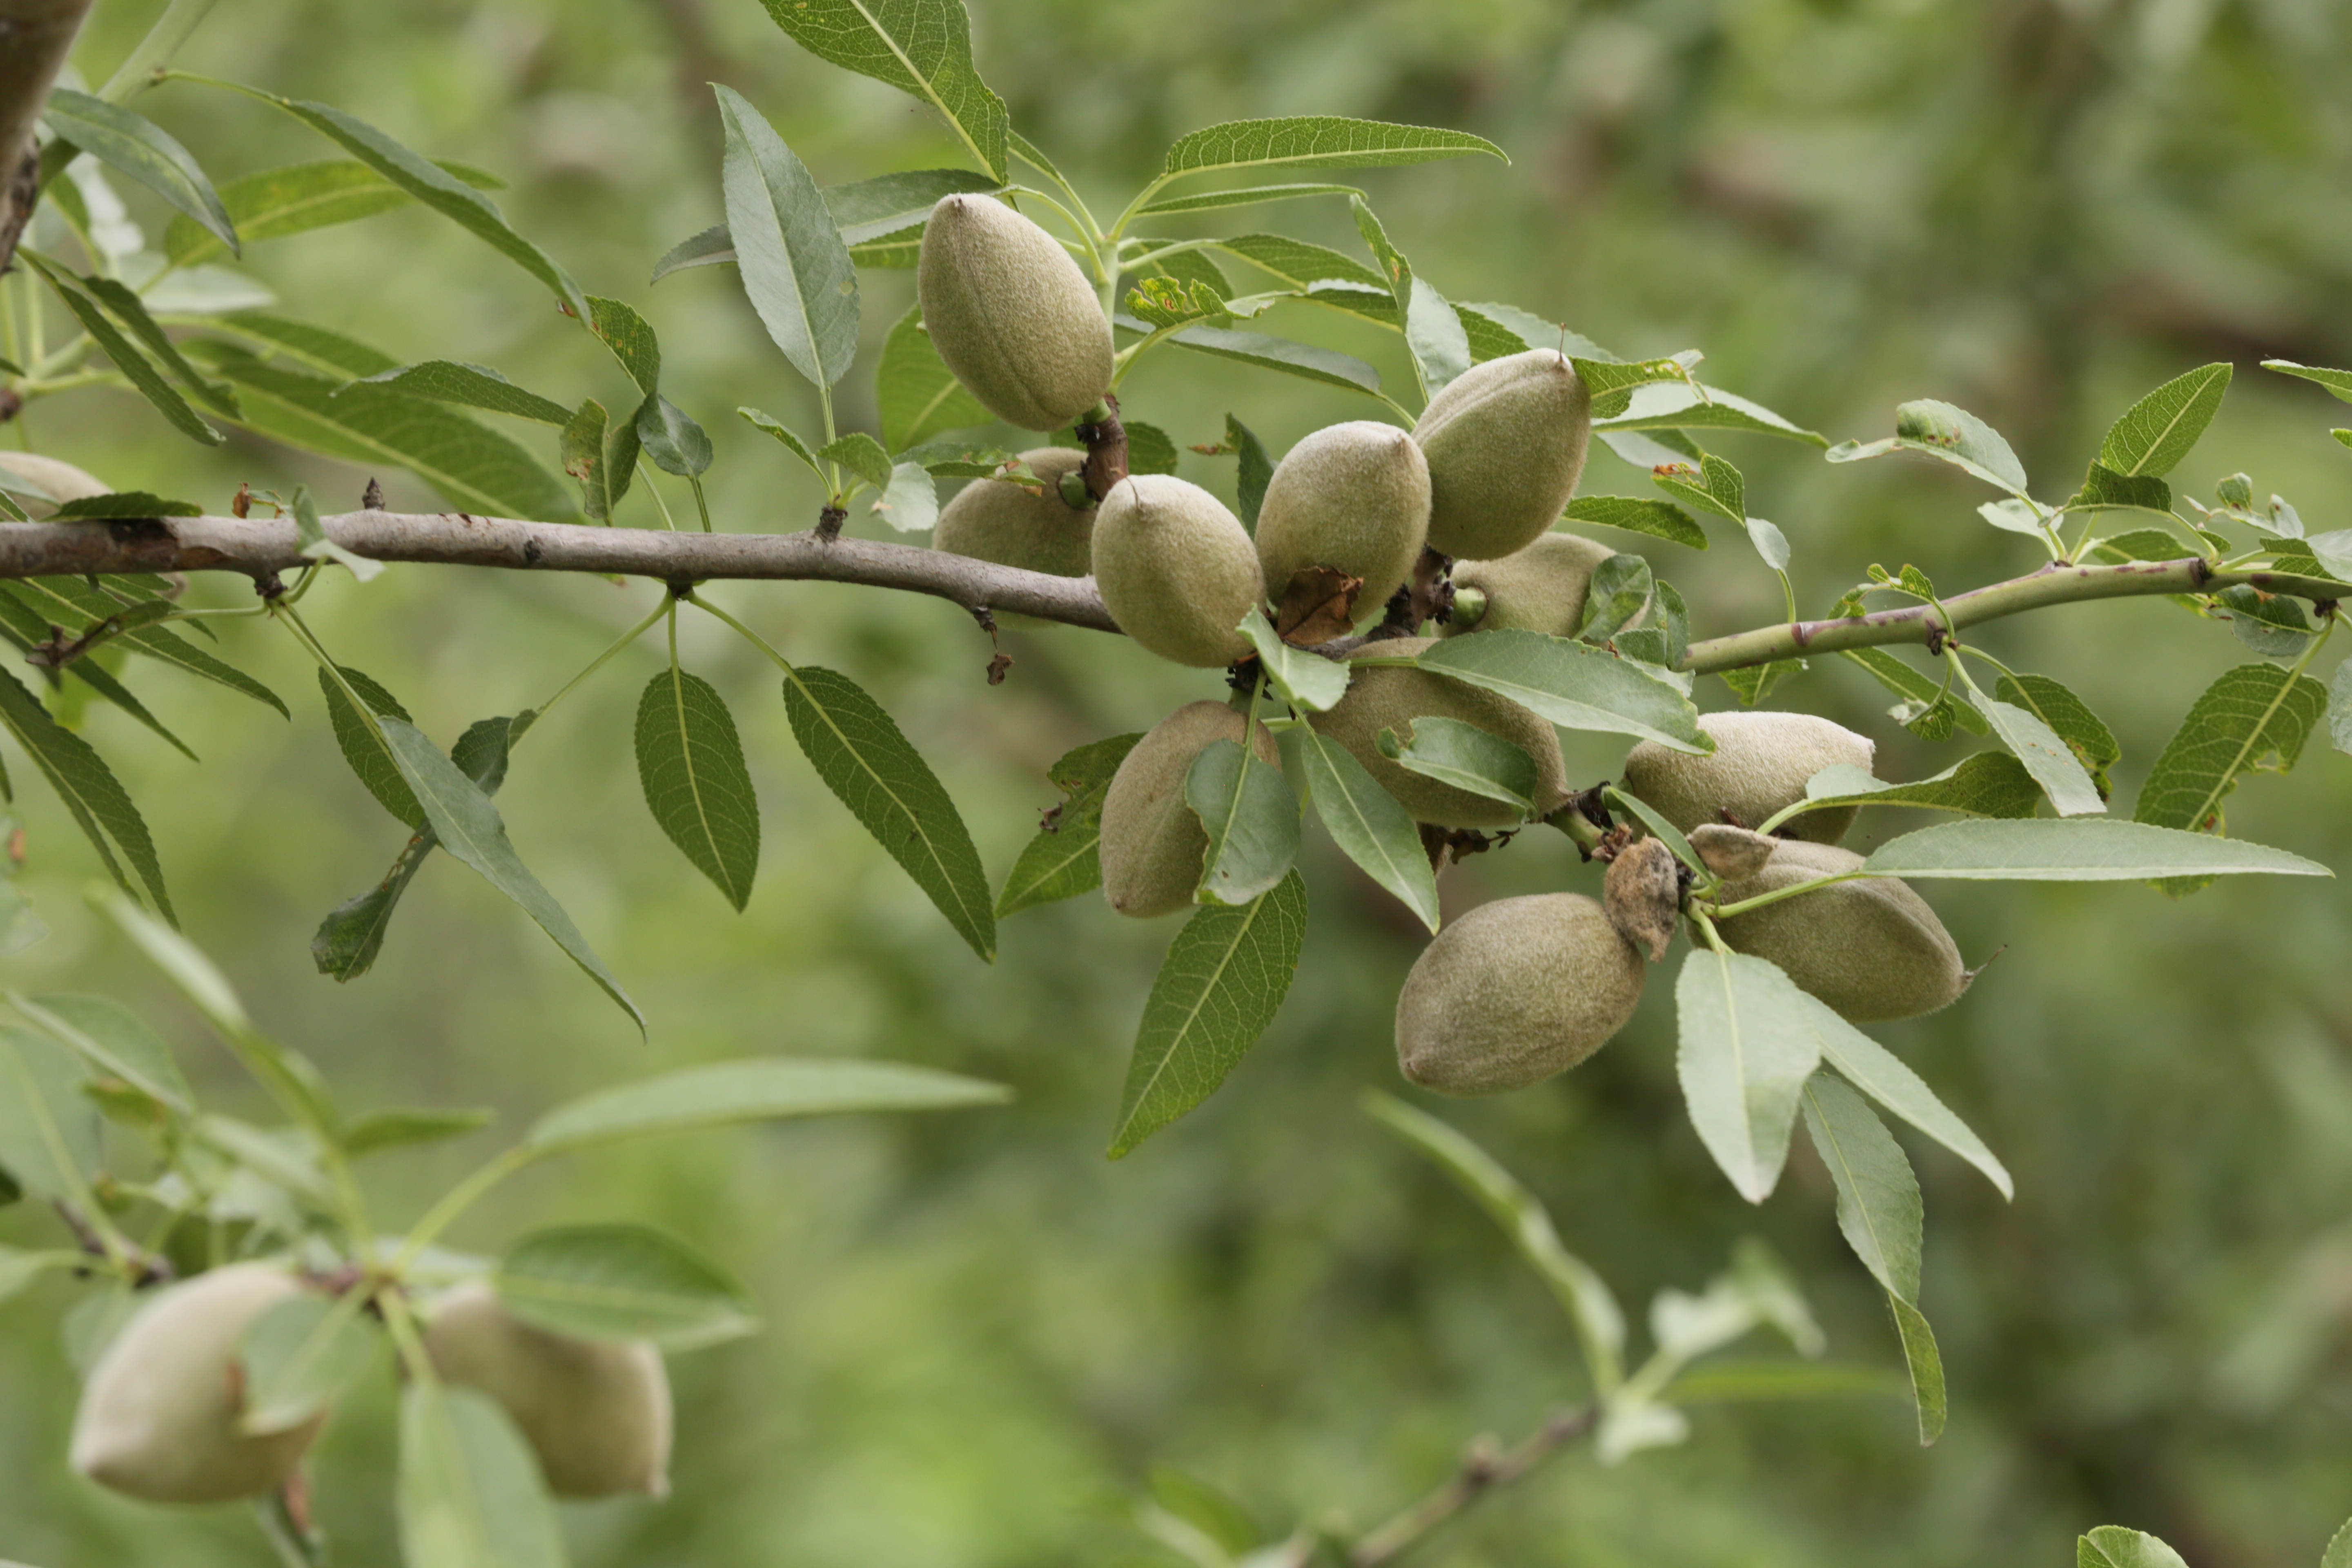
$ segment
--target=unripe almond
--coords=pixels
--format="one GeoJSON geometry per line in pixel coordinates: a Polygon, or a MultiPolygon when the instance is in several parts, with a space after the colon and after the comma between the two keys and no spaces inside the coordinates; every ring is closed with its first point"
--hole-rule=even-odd
{"type": "Polygon", "coordinates": [[[1479,1095],[1522,1088],[1563,1072],[1586,1059],[1624,1025],[1638,1003],[1646,972],[1641,955],[1612,924],[1601,903],[1578,894],[1551,894],[1509,898],[1483,905],[1446,925],[1414,963],[1396,1006],[1396,1039],[1401,1070],[1415,1084],[1453,1095],[1479,1095]]]}
{"type": "Polygon", "coordinates": [[[1724,824],[1701,824],[1690,831],[1686,838],[1704,865],[1717,877],[1737,883],[1759,873],[1782,841],[1775,837],[1724,824]]]}
{"type": "Polygon", "coordinates": [[[1457,591],[1475,588],[1485,595],[1485,609],[1475,623],[1449,625],[1441,635],[1462,635],[1475,631],[1522,629],[1555,637],[1574,637],[1582,627],[1592,574],[1601,563],[1618,553],[1603,543],[1573,534],[1552,531],[1522,549],[1497,560],[1456,562],[1449,575],[1457,591]]]}
{"type": "Polygon", "coordinates": [[[1296,573],[1306,566],[1327,566],[1363,581],[1359,605],[1378,607],[1409,577],[1423,548],[1430,510],[1430,481],[1425,458],[1410,435],[1395,426],[1373,421],[1353,421],[1318,430],[1296,445],[1276,468],[1265,491],[1255,537],[1269,596],[1278,603],[1296,573]]]}
{"type": "Polygon", "coordinates": [[[150,1502],[199,1504],[267,1495],[290,1478],[324,1423],[324,1414],[285,1432],[248,1436],[238,1426],[244,1414],[242,1342],[247,1331],[270,1310],[299,1294],[303,1287],[286,1269],[258,1263],[239,1263],[215,1269],[161,1291],[124,1327],[95,1365],[83,1394],[69,1446],[73,1468],[115,1490],[150,1502]]]}
{"type": "Polygon", "coordinates": [[[1024,429],[1048,430],[1064,426],[1101,400],[1111,385],[1114,350],[1109,326],[1095,291],[1064,247],[1039,226],[992,196],[957,194],[940,199],[925,222],[916,279],[922,320],[944,363],[996,416],[1024,429]]]}
{"type": "Polygon", "coordinates": [[[1544,535],[1560,517],[1582,473],[1590,435],[1590,393],[1568,358],[1551,350],[1532,350],[1478,363],[1449,384],[1429,403],[1413,432],[1428,460],[1433,500],[1426,543],[1445,554],[1491,560],[1513,554],[1544,535]]]}
{"type": "MultiPolygon", "coordinates": [[[[1098,846],[1106,898],[1116,911],[1147,919],[1191,907],[1203,870],[1208,840],[1199,818],[1186,805],[1186,777],[1199,753],[1216,741],[1242,742],[1246,720],[1225,703],[1202,700],[1179,709],[1139,741],[1122,762],[1104,796],[1098,846]]],[[[1255,731],[1256,756],[1262,763],[1278,768],[1278,753],[1271,735],[1261,723],[1255,731]]]]}
{"type": "MultiPolygon", "coordinates": [[[[0,450],[0,469],[38,487],[52,502],[60,503],[112,493],[109,486],[83,469],[61,460],[26,452],[0,450]]],[[[0,479],[0,489],[10,489],[5,479],[0,479]]]]}
{"type": "Polygon", "coordinates": [[[1679,925],[1683,879],[1681,863],[1662,839],[1646,837],[1625,844],[1610,863],[1604,879],[1605,908],[1612,924],[1653,963],[1662,959],[1679,925]]]}
{"type": "MultiPolygon", "coordinates": [[[[1063,498],[1058,488],[1064,476],[1083,469],[1087,455],[1073,447],[1045,447],[1021,453],[1021,461],[1045,483],[1042,492],[1013,482],[987,479],[971,480],[942,509],[933,532],[933,548],[950,553],[1064,577],[1083,578],[1091,573],[1091,534],[1096,510],[1073,508],[1063,498]]],[[[1003,624],[1044,628],[1057,623],[998,610],[994,618],[1003,624]]]]}
{"type": "Polygon", "coordinates": [[[1118,625],[1140,646],[1171,661],[1198,668],[1223,668],[1243,656],[1251,646],[1237,628],[1247,612],[1261,602],[1265,585],[1255,546],[1237,519],[1211,492],[1171,475],[1132,476],[1117,484],[1097,510],[1090,561],[1104,604],[1118,625]]]}
{"type": "MultiPolygon", "coordinates": [[[[1381,755],[1377,742],[1382,729],[1392,730],[1400,742],[1409,742],[1416,718],[1438,717],[1468,722],[1519,747],[1534,760],[1538,773],[1535,800],[1538,816],[1554,809],[1570,795],[1557,729],[1527,708],[1490,692],[1430,672],[1409,668],[1372,667],[1356,668],[1346,694],[1329,711],[1307,716],[1315,730],[1343,745],[1418,821],[1459,828],[1500,828],[1517,826],[1523,818],[1508,805],[1414,773],[1381,755]]],[[[1398,638],[1367,643],[1351,657],[1355,660],[1416,654],[1433,645],[1434,638],[1398,638]]]]}
{"type": "Polygon", "coordinates": [[[549,1331],[515,1317],[488,1283],[468,1280],[441,1296],[425,1328],[425,1344],[436,1373],[446,1384],[476,1390],[501,1406],[534,1450],[550,1492],[566,1498],[599,1498],[632,1492],[666,1496],[672,1426],[671,1394],[661,1355],[654,1345],[643,1340],[587,1340],[549,1331]]]}
{"type": "MultiPolygon", "coordinates": [[[[1822,718],[1786,711],[1735,711],[1701,715],[1697,726],[1716,742],[1713,753],[1695,756],[1647,741],[1633,749],[1625,763],[1625,789],[1686,833],[1704,824],[1732,821],[1753,829],[1803,797],[1807,779],[1834,763],[1871,769],[1875,742],[1822,718]]],[[[1835,844],[1850,827],[1857,808],[1844,807],[1800,814],[1777,831],[1790,838],[1835,844]]]]}
{"type": "MultiPolygon", "coordinates": [[[[1865,878],[1835,884],[1719,921],[1717,928],[1728,947],[1776,963],[1801,987],[1854,1024],[1892,1021],[1936,1011],[1957,1000],[1970,982],[1956,946],[1930,907],[1909,886],[1895,879],[1865,878]]],[[[1759,874],[1725,889],[1718,898],[1726,905],[1819,878],[1857,870],[1864,858],[1834,846],[1790,840],[1781,842],[1759,874]]]]}

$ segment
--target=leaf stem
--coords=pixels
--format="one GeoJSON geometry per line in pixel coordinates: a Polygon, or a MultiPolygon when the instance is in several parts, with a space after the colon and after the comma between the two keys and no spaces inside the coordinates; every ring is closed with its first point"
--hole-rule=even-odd
{"type": "Polygon", "coordinates": [[[685,597],[685,601],[710,615],[730,627],[763,652],[787,675],[794,674],[793,666],[761,637],[740,620],[690,591],[685,597]]]}
{"type": "Polygon", "coordinates": [[[672,614],[673,600],[667,596],[649,615],[616,639],[552,696],[534,710],[534,725],[575,689],[639,637],[664,616],[672,614]]]}
{"type": "Polygon", "coordinates": [[[216,0],[172,0],[141,41],[100,89],[98,96],[111,103],[121,104],[164,78],[173,58],[216,4],[216,0]]]}
{"type": "Polygon", "coordinates": [[[421,1254],[456,1218],[493,1187],[530,1163],[535,1153],[519,1145],[501,1152],[447,1191],[409,1230],[402,1246],[387,1268],[394,1278],[403,1277],[421,1254]]]}

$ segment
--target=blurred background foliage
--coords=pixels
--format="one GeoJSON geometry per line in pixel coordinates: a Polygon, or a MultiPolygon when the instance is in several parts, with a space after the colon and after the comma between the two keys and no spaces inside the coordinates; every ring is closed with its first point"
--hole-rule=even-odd
{"type": "MultiPolygon", "coordinates": [[[[673,1363],[681,1405],[676,1496],[567,1511],[578,1563],[981,1565],[1170,1563],[1127,1522],[1151,1467],[1180,1466],[1233,1491],[1270,1533],[1336,1510],[1360,1526],[1430,1486],[1484,1430],[1515,1434],[1577,1391],[1566,1323],[1502,1239],[1442,1178],[1362,1116],[1361,1086],[1396,1088],[1389,1015],[1415,932],[1325,845],[1300,979],[1269,1037],[1203,1109],[1116,1166],[1102,1160],[1135,1018],[1173,922],[1117,921],[1094,900],[1023,913],[982,968],[820,785],[791,744],[771,670],[707,621],[685,624],[688,667],[719,682],[745,730],[766,821],[766,860],[748,913],[733,916],[649,821],[627,758],[636,687],[659,667],[656,642],[618,660],[520,752],[501,803],[526,854],[652,1019],[649,1046],[506,903],[446,857],[423,876],[374,973],[341,988],[312,973],[307,943],[326,909],[368,886],[400,836],[347,773],[299,652],[251,622],[226,635],[296,705],[297,723],[164,671],[140,684],[206,758],[200,768],[106,710],[87,718],[153,824],[189,931],[243,986],[265,1026],[316,1054],[352,1102],[493,1105],[511,1131],[554,1099],[692,1060],[753,1053],[867,1054],[950,1066],[1018,1087],[1005,1111],[788,1127],[625,1148],[534,1174],[477,1212],[453,1239],[488,1249],[529,1224],[642,1217],[684,1235],[751,1283],[765,1335],[673,1363]]],[[[975,26],[1013,121],[1113,210],[1177,133],[1221,118],[1328,110],[1461,127],[1494,138],[1516,164],[1364,171],[1361,181],[1418,268],[1453,299],[1496,299],[1563,321],[1625,355],[1705,349],[1710,377],[1835,437],[1885,434],[1895,401],[1935,395],[2005,431],[2055,499],[2070,489],[2108,419],[2144,389],[2198,363],[2236,361],[2230,405],[2175,480],[2194,493],[2250,469],[2314,527],[2345,527],[2346,459],[2317,390],[2261,374],[2273,353],[2317,364],[2352,361],[2352,14],[2335,0],[978,0],[975,26]]],[[[1912,1142],[1927,1194],[1927,1307],[1942,1337],[1955,1412],[1936,1449],[1893,1400],[1702,1411],[1693,1442],[1613,1470],[1571,1458],[1424,1549],[1429,1564],[1932,1565],[2064,1563],[2078,1531],[2127,1521],[2200,1565],[2313,1563],[2352,1502],[2352,921],[2341,884],[2233,879],[2177,903],[2137,887],[1936,889],[1971,962],[2000,955],[1949,1014],[1882,1031],[1985,1135],[2019,1178],[2009,1205],[1942,1151],[1912,1142]]],[[[719,527],[804,526],[819,498],[786,458],[730,412],[740,402],[815,425],[814,401],[772,351],[720,268],[645,286],[652,261],[717,217],[718,135],[706,81],[745,91],[826,182],[955,161],[919,107],[798,51],[750,0],[226,0],[183,62],[351,110],[428,153],[492,167],[509,215],[581,279],[644,308],[664,338],[670,391],[720,443],[711,479],[719,527]]],[[[1797,1268],[1831,1331],[1832,1354],[1895,1363],[1877,1290],[1840,1243],[1825,1176],[1801,1147],[1780,1194],[1752,1212],[1710,1167],[1680,1107],[1660,983],[1633,1026],[1566,1080],[1490,1102],[1436,1108],[1507,1162],[1554,1206],[1569,1242],[1637,1304],[1664,1286],[1697,1287],[1744,1234],[1763,1236],[1797,1268]]],[[[986,647],[959,612],[903,595],[808,584],[720,588],[791,656],[851,673],[891,708],[954,791],[999,875],[1054,795],[1045,765],[1068,745],[1148,725],[1215,680],[1080,631],[1012,636],[1013,675],[990,689],[986,647]]],[[[404,359],[491,363],[540,391],[620,399],[616,372],[541,294],[475,243],[416,210],[256,248],[246,262],[289,313],[341,329],[404,359]]],[[[441,737],[543,697],[651,603],[648,586],[399,567],[366,588],[337,576],[311,597],[312,624],[441,737]]],[[[0,1552],[46,1568],[258,1563],[265,1552],[240,1512],[182,1515],[126,1503],[69,1476],[63,1462],[73,1391],[57,1330],[73,1287],[53,1279],[0,1307],[0,1552]]],[[[1969,480],[1927,463],[1830,468],[1811,449],[1727,437],[1752,507],[1785,527],[1816,609],[1874,561],[1916,562],[1947,589],[2031,568],[2033,547],[1982,527],[1969,480]]],[[[2190,699],[2242,652],[2228,633],[2155,601],[2080,607],[1988,630],[2009,662],[2074,685],[2118,731],[2126,802],[2190,699]]],[[[118,486],[201,497],[217,510],[240,479],[355,504],[363,475],[240,438],[214,453],[182,443],[127,394],[37,404],[1,440],[83,462],[118,486]]],[[[161,1021],[229,1106],[260,1109],[193,1019],[84,910],[83,845],[36,784],[26,883],[55,929],[5,979],[26,989],[104,990],[161,1021]]],[[[1129,384],[1129,411],[1198,443],[1231,409],[1278,450],[1365,405],[1305,384],[1162,355],[1129,384]]],[[[344,1563],[393,1562],[386,1398],[345,1410],[317,1463],[319,1505],[344,1563]]],[[[251,103],[180,84],[141,100],[216,177],[330,154],[251,103]]],[[[2232,801],[2231,830],[2352,868],[2346,761],[2315,744],[2303,769],[2232,801]]],[[[1778,594],[1736,541],[1702,556],[1647,542],[1702,635],[1778,616],[1778,594]]],[[[1885,697],[1841,660],[1775,698],[1868,731],[1899,778],[1950,761],[1883,716],[1885,697]]],[[[1540,831],[1446,878],[1449,909],[1513,891],[1592,886],[1568,844],[1540,831]]],[[[384,1155],[375,1176],[393,1211],[454,1178],[493,1144],[384,1155]]],[[[152,0],[101,0],[77,62],[98,79],[144,29],[152,0]]],[[[1410,384],[1395,340],[1297,310],[1274,328],[1366,352],[1410,384]]],[[[1353,251],[1344,211],[1300,205],[1260,216],[1353,251]]],[[[869,274],[869,349],[912,298],[907,274],[869,274]]],[[[1643,478],[1596,446],[1586,490],[1645,493],[1643,478]]],[[[0,1210],[0,1242],[49,1245],[47,1221],[0,1210]]],[[[852,373],[845,421],[871,428],[871,360],[852,373]]],[[[1231,472],[1187,454],[1184,471],[1230,493],[1231,472]]],[[[383,475],[394,504],[428,504],[404,474],[383,475]]],[[[1585,744],[1574,771],[1613,770],[1614,748],[1585,744]]]]}

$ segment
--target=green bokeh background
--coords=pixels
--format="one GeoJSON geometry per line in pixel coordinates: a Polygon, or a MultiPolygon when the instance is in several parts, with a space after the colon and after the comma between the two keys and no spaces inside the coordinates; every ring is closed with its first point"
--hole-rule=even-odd
{"type": "MultiPolygon", "coordinates": [[[[576,1157],[503,1188],[452,1239],[485,1251],[533,1226],[594,1217],[656,1223],[714,1254],[759,1298],[761,1337],[678,1358],[676,1495],[566,1510],[582,1565],[1174,1563],[1129,1522],[1152,1468],[1193,1471],[1235,1494],[1273,1537],[1302,1519],[1384,1517],[1485,1430],[1514,1436],[1580,1386],[1565,1321],[1502,1237],[1356,1106],[1366,1086],[1395,1089],[1389,1011],[1417,937],[1407,918],[1328,848],[1309,847],[1312,925],[1295,988],[1223,1093],[1118,1164],[1102,1159],[1135,1019],[1174,921],[1126,922],[1090,899],[1019,915],[982,966],[815,779],[793,745],[770,668],[704,619],[682,648],[729,695],[762,794],[764,864],[740,917],[664,841],[630,760],[635,690],[661,667],[651,639],[574,697],[519,752],[501,802],[521,851],[632,990],[653,1022],[649,1044],[488,886],[444,858],[414,887],[375,973],[341,988],[312,973],[309,937],[329,908],[377,879],[402,840],[335,752],[310,666],[268,627],[240,623],[227,648],[295,707],[296,722],[174,673],[138,668],[137,686],[205,758],[194,767],[110,710],[88,731],[142,803],[186,926],[236,979],[265,1028],[304,1047],[356,1105],[484,1105],[499,1127],[430,1151],[381,1156],[380,1208],[397,1219],[569,1094],[691,1062],[751,1054],[856,1055],[928,1062],[1014,1085],[1004,1110],[680,1137],[576,1157]]],[[[2352,362],[2352,16],[2332,0],[981,0],[975,24],[984,73],[1099,209],[1117,209],[1174,135],[1238,116],[1321,110],[1463,127],[1510,152],[1498,163],[1362,172],[1391,234],[1450,297],[1496,299],[1565,321],[1627,355],[1701,347],[1717,382],[1838,437],[1884,433],[1893,403],[1936,395],[2009,434],[2044,497],[2063,496],[2108,419],[2158,381],[2216,358],[2239,384],[2176,480],[2194,494],[2244,468],[2315,529],[2347,526],[2340,407],[2254,367],[2352,362]]],[[[2340,884],[2227,880],[2177,903],[2138,887],[1934,889],[1971,963],[1995,962],[1962,1006],[1881,1031],[2003,1155],[2019,1182],[2010,1205],[1942,1151],[1911,1141],[1928,1206],[1926,1302],[1953,1379],[1953,1417],[1936,1449],[1892,1400],[1708,1409],[1687,1446],[1604,1469],[1580,1453],[1484,1505],[1419,1561],[1510,1564],[1931,1566],[2068,1562],[2079,1531],[2125,1521],[2166,1536],[2193,1564],[2307,1565],[2352,1506],[2352,930],[2340,884]]],[[[189,67],[335,103],[426,152],[499,171],[501,201],[590,289],[638,304],[663,339],[667,389],[712,430],[722,530],[804,527],[819,500],[804,472],[729,411],[751,404],[816,426],[728,271],[644,283],[652,259],[720,215],[708,80],[745,92],[826,183],[955,161],[952,143],[910,100],[820,66],[746,0],[226,0],[184,57],[189,67]]],[[[1553,1206],[1568,1241],[1636,1306],[1666,1287],[1696,1289],[1744,1235],[1764,1236],[1805,1280],[1836,1356],[1892,1365],[1897,1350],[1874,1287],[1843,1251],[1827,1181],[1801,1149],[1780,1192],[1751,1210],[1712,1169],[1680,1109],[1662,982],[1632,1026],[1568,1080],[1494,1101],[1438,1105],[1553,1206]]],[[[1043,770],[1063,750],[1216,693],[1213,678],[1088,633],[1011,634],[1007,684],[983,686],[984,639],[951,607],[813,584],[720,587],[788,655],[849,673],[925,750],[1000,877],[1054,795],[1043,770]]],[[[491,363],[551,397],[623,399],[618,372],[520,271],[418,211],[266,246],[247,255],[286,310],[372,342],[402,359],[491,363]]],[[[442,738],[542,698],[654,602],[647,585],[398,567],[311,595],[312,624],[442,738]]],[[[237,1511],[151,1510],[72,1477],[62,1458],[74,1395],[57,1327],[77,1287],[53,1279],[0,1306],[0,1553],[44,1568],[268,1561],[237,1511]]],[[[2031,568],[2034,547],[1973,515],[1985,494],[1942,468],[1897,462],[1834,468],[1808,448],[1726,437],[1818,609],[1872,562],[1916,563],[1947,589],[2031,568]]],[[[2074,684],[2121,738],[2121,805],[2207,680],[2247,657],[2226,630],[2156,601],[2101,605],[1987,629],[1998,655],[2074,684]]],[[[261,1113],[257,1096],[79,896],[95,868],[18,757],[28,886],[55,931],[5,973],[25,989],[103,990],[133,1000],[223,1108],[261,1113]]],[[[217,510],[240,479],[352,504],[365,476],[240,437],[211,453],[113,393],[37,403],[15,427],[118,486],[200,497],[217,510]]],[[[1129,412],[1199,443],[1231,410],[1276,450],[1370,405],[1302,383],[1164,355],[1130,383],[1129,412]]],[[[389,1393],[347,1407],[318,1453],[319,1510],[354,1568],[394,1563],[389,1393]]],[[[2352,866],[2348,760],[2316,742],[2231,802],[2230,828],[2352,866]]],[[[173,84],[142,100],[217,176],[331,154],[268,110],[173,84]]],[[[1778,616],[1779,589],[1736,539],[1648,551],[1689,596],[1702,635],[1778,616]]],[[[1897,730],[1884,693],[1835,658],[1781,691],[1879,740],[1885,776],[1919,776],[1957,755],[1897,730]]],[[[1547,832],[1448,874],[1447,909],[1598,879],[1547,832]]],[[[113,68],[157,8],[101,0],[77,63],[91,80],[113,68]]],[[[1303,309],[1274,329],[1364,353],[1411,384],[1394,340],[1303,309]]],[[[1334,205],[1231,215],[1357,249],[1334,205]]],[[[869,274],[869,350],[912,297],[907,274],[869,274]]],[[[1643,478],[1595,446],[1588,492],[1644,494],[1643,478]]],[[[871,360],[845,383],[845,424],[872,428],[871,360]]],[[[28,1206],[0,1211],[0,1243],[53,1245],[28,1206]]],[[[1186,476],[1230,493],[1230,468],[1187,454],[1186,476]]],[[[432,504],[407,475],[386,472],[391,504],[432,504]]]]}

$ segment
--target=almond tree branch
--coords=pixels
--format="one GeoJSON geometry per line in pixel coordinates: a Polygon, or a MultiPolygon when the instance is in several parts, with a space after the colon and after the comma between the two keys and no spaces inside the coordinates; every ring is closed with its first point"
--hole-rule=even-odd
{"type": "Polygon", "coordinates": [[[1348,1568],[1373,1568],[1388,1563],[1492,1490],[1519,1479],[1551,1455],[1593,1431],[1601,1413],[1596,1405],[1586,1405],[1557,1410],[1540,1427],[1509,1449],[1497,1451],[1488,1439],[1472,1447],[1453,1477],[1415,1503],[1358,1540],[1346,1554],[1348,1568]]]}
{"type": "MultiPolygon", "coordinates": [[[[460,513],[408,514],[365,509],[321,520],[328,537],[346,550],[374,560],[530,571],[621,574],[686,584],[716,580],[809,580],[850,583],[932,595],[971,612],[1005,611],[1108,632],[1118,630],[1089,578],[1059,578],[911,545],[816,534],[684,533],[488,518],[460,513]]],[[[0,579],[96,573],[234,571],[259,580],[304,564],[293,519],[205,517],[137,521],[0,523],[0,579]]],[[[2238,584],[2327,605],[2348,594],[2341,582],[2274,571],[2216,571],[2200,558],[2170,562],[2059,566],[1951,596],[1941,605],[1956,630],[2028,610],[2096,599],[2209,593],[2238,584]]],[[[1929,606],[1916,605],[1841,619],[1776,625],[1691,644],[1682,668],[1703,675],[1847,647],[1927,643],[1944,623],[1929,606]]]]}
{"type": "Polygon", "coordinates": [[[0,271],[6,268],[35,201],[38,163],[33,133],[54,81],[64,63],[92,0],[0,0],[0,271]]]}

